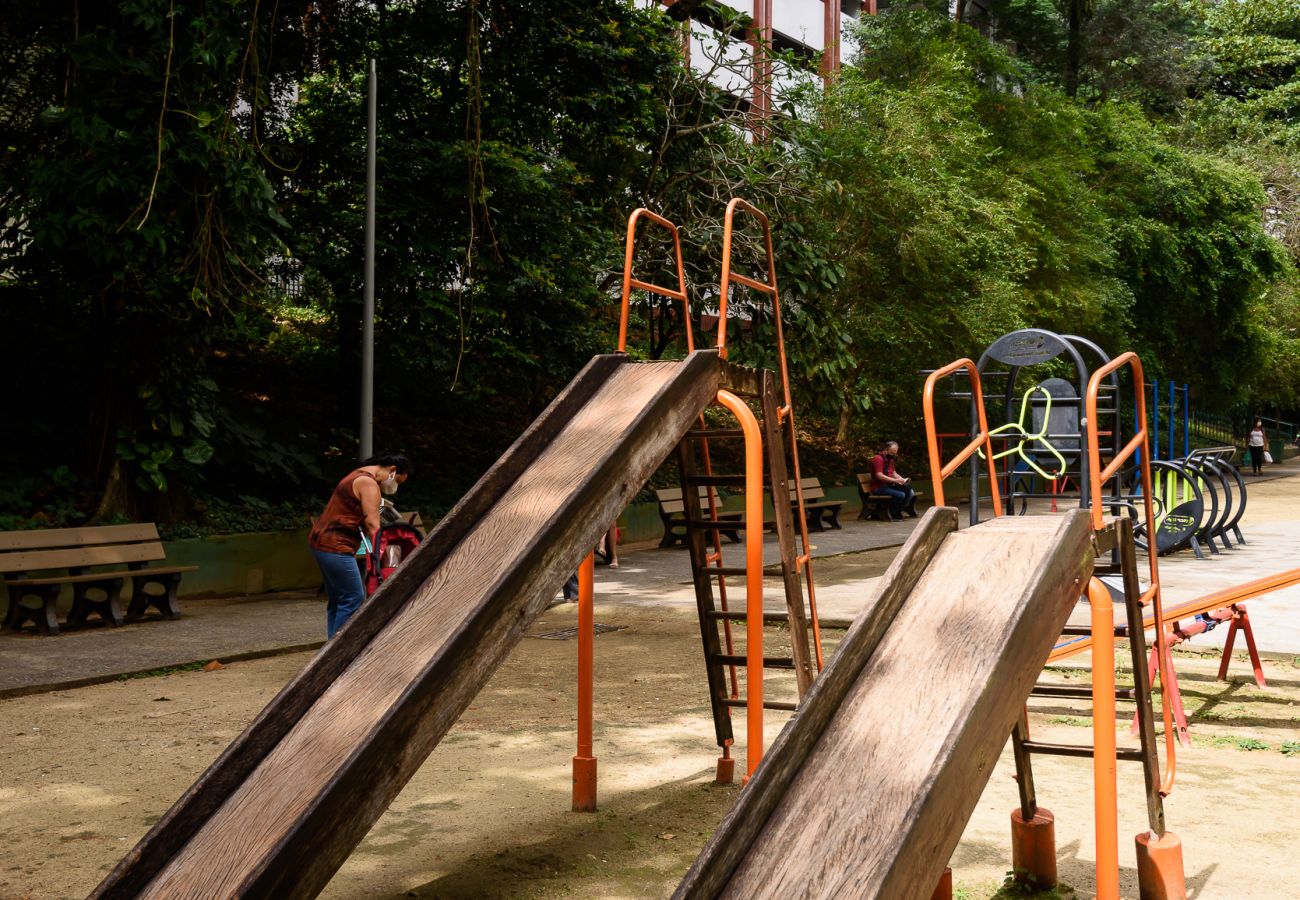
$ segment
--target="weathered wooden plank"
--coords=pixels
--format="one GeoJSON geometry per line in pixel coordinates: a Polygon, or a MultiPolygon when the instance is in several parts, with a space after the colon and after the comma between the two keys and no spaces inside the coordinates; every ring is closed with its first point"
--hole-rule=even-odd
{"type": "Polygon", "coordinates": [[[159,536],[155,525],[151,522],[108,526],[91,526],[6,532],[0,533],[0,551],[80,547],[94,545],[148,541],[157,541],[159,536]]]}
{"type": "Polygon", "coordinates": [[[311,897],[328,879],[548,602],[549,597],[717,392],[717,355],[704,351],[684,362],[623,366],[531,462],[376,635],[306,711],[147,886],[143,896],[173,896],[197,888],[242,896],[311,897]]]}
{"type": "Polygon", "coordinates": [[[619,354],[595,356],[476,484],[439,522],[412,554],[350,620],[347,627],[331,640],[246,728],[121,861],[90,897],[133,898],[281,739],[317,698],[350,664],[515,481],[627,359],[619,354]]]}
{"type": "Polygon", "coordinates": [[[790,788],[721,896],[788,895],[882,897],[923,900],[931,895],[1052,645],[1092,569],[1091,529],[1085,510],[1074,510],[1065,515],[1000,519],[950,536],[931,563],[790,788]]]}
{"type": "Polygon", "coordinates": [[[958,529],[958,513],[955,508],[935,507],[926,512],[864,605],[833,656],[800,705],[797,714],[785,726],[742,793],[675,892],[674,898],[711,898],[717,896],[787,790],[863,668],[880,643],[900,609],[945,538],[958,529]]]}
{"type": "Polygon", "coordinates": [[[155,541],[151,543],[124,544],[101,546],[90,546],[62,549],[22,550],[0,553],[0,572],[27,572],[74,567],[121,564],[158,560],[166,557],[162,544],[155,541]]]}
{"type": "Polygon", "coordinates": [[[929,898],[954,848],[1053,642],[1092,569],[1091,531],[1085,510],[1074,510],[1062,516],[997,520],[948,536],[760,833],[747,850],[720,897],[774,896],[890,898],[929,898]]]}

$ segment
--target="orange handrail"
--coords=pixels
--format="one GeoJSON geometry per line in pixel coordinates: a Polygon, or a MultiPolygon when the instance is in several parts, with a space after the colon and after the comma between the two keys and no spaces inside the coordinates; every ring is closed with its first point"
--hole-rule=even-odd
{"type": "Polygon", "coordinates": [[[757,419],[752,410],[736,394],[723,390],[718,392],[717,401],[735,416],[743,431],[745,460],[746,596],[746,679],[747,777],[753,774],[762,758],[763,750],[763,623],[763,534],[762,449],[761,434],[757,419]]]}
{"type": "MultiPolygon", "coordinates": [[[[1155,523],[1149,451],[1147,441],[1145,391],[1134,390],[1137,420],[1141,424],[1134,436],[1103,470],[1101,466],[1098,436],[1091,428],[1088,433],[1088,452],[1091,514],[1094,530],[1104,527],[1103,483],[1117,474],[1125,462],[1141,448],[1140,466],[1145,522],[1155,523]]],[[[1160,791],[1165,796],[1172,790],[1176,767],[1176,733],[1172,719],[1168,669],[1172,664],[1164,627],[1155,628],[1158,669],[1164,691],[1161,704],[1166,746],[1166,765],[1160,791]]],[[[1085,413],[1089,423],[1097,422],[1098,396],[1103,379],[1122,367],[1130,367],[1136,385],[1145,384],[1142,362],[1136,353],[1128,350],[1093,373],[1089,381],[1085,402],[1085,413]]],[[[1141,598],[1142,605],[1150,603],[1155,621],[1163,622],[1161,593],[1154,530],[1154,526],[1148,525],[1151,532],[1148,554],[1150,585],[1141,598]]]]}
{"type": "MultiPolygon", "coordinates": [[[[784,424],[788,431],[795,496],[798,510],[798,524],[803,552],[796,557],[796,568],[802,570],[807,586],[815,655],[818,673],[825,665],[817,606],[811,552],[797,443],[797,435],[787,361],[770,223],[766,214],[742,198],[733,197],[727,205],[724,222],[717,348],[723,359],[727,358],[727,311],[730,288],[733,281],[764,293],[772,297],[779,368],[782,385],[782,405],[777,411],[778,425],[784,424]],[[763,232],[768,281],[764,282],[731,272],[732,238],[736,210],[751,214],[760,224],[763,232]]],[[[777,486],[773,485],[773,503],[781,502],[777,486]]]]}
{"type": "MultiPolygon", "coordinates": [[[[1002,507],[991,435],[987,422],[979,373],[976,364],[968,358],[961,358],[929,374],[924,387],[923,408],[931,473],[936,506],[944,506],[943,480],[974,454],[983,444],[989,464],[989,478],[994,516],[1002,516],[1002,507]],[[934,406],[935,387],[938,380],[961,369],[966,369],[971,380],[971,397],[977,413],[978,432],[962,450],[946,465],[941,460],[938,436],[936,430],[934,406]]],[[[978,498],[971,498],[974,505],[978,498]]]]}
{"type": "Polygon", "coordinates": [[[685,324],[688,351],[695,351],[679,232],[676,225],[666,218],[643,207],[634,210],[629,217],[625,242],[625,255],[618,348],[618,352],[625,353],[630,312],[630,295],[633,288],[639,289],[677,300],[683,304],[683,316],[685,324]],[[632,277],[637,222],[643,218],[662,227],[672,233],[679,286],[677,290],[656,285],[632,277]]]}

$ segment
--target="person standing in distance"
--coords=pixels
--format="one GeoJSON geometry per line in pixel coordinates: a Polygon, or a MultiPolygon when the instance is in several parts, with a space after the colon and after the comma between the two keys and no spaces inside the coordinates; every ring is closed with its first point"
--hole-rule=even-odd
{"type": "Polygon", "coordinates": [[[365,599],[364,586],[356,558],[363,531],[372,546],[380,524],[381,495],[395,493],[399,485],[406,481],[414,468],[403,454],[380,454],[364,461],[338,483],[321,515],[316,519],[309,537],[309,545],[321,571],[327,596],[327,637],[332,638],[347,622],[365,599]]]}
{"type": "Polygon", "coordinates": [[[1261,475],[1267,437],[1261,418],[1255,418],[1248,436],[1248,446],[1253,475],[1261,475]]]}
{"type": "Polygon", "coordinates": [[[903,512],[906,507],[911,511],[911,504],[916,494],[910,486],[910,478],[899,476],[896,470],[896,462],[899,446],[896,441],[889,441],[884,444],[882,451],[870,460],[870,465],[872,474],[871,489],[872,493],[886,494],[891,497],[889,513],[892,520],[897,521],[903,519],[903,512]]]}

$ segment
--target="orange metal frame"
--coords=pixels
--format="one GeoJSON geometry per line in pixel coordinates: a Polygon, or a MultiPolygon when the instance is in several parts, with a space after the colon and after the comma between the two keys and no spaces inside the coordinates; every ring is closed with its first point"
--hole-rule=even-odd
{"type": "MultiPolygon", "coordinates": [[[[1145,391],[1134,390],[1137,420],[1141,425],[1132,438],[1103,470],[1101,466],[1098,435],[1090,430],[1088,436],[1091,513],[1094,529],[1104,528],[1105,502],[1102,495],[1103,483],[1119,473],[1124,464],[1141,449],[1140,464],[1145,522],[1155,522],[1149,452],[1147,439],[1145,391]]],[[[1163,695],[1161,709],[1165,733],[1166,753],[1164,777],[1159,791],[1166,797],[1172,789],[1176,770],[1176,749],[1177,733],[1172,720],[1172,697],[1177,688],[1173,686],[1172,661],[1164,627],[1156,629],[1156,648],[1163,695]]],[[[1102,380],[1121,367],[1130,367],[1136,385],[1145,384],[1141,359],[1130,350],[1122,354],[1093,373],[1089,381],[1085,403],[1085,412],[1088,422],[1097,422],[1098,396],[1102,380]]],[[[1148,552],[1150,585],[1140,598],[1143,606],[1150,604],[1156,621],[1163,621],[1158,562],[1158,553],[1148,552]]],[[[1097,633],[1094,629],[1094,647],[1097,633]]]]}
{"type": "MultiPolygon", "coordinates": [[[[1091,616],[1092,648],[1093,746],[1097,897],[1118,898],[1118,817],[1115,722],[1115,650],[1113,602],[1105,585],[1093,577],[1087,588],[1091,616]]],[[[932,373],[925,382],[924,411],[930,466],[936,505],[944,505],[943,481],[982,447],[989,464],[989,482],[995,517],[1003,514],[978,368],[970,359],[960,359],[932,373]],[[976,409],[978,432],[949,462],[942,461],[941,438],[935,424],[934,393],[938,380],[964,368],[970,376],[972,402],[976,409]]],[[[1143,428],[1105,468],[1101,468],[1097,433],[1088,432],[1092,525],[1098,531],[1105,527],[1102,487],[1137,450],[1146,448],[1147,433],[1143,428]]],[[[1102,380],[1122,366],[1132,366],[1136,383],[1142,383],[1141,360],[1130,351],[1092,374],[1086,397],[1086,413],[1088,422],[1096,422],[1098,394],[1102,380]]],[[[1171,718],[1171,703],[1161,703],[1166,737],[1166,765],[1160,793],[1167,796],[1172,788],[1175,770],[1175,732],[1171,718]]],[[[1159,618],[1160,600],[1158,565],[1154,554],[1149,554],[1151,585],[1141,598],[1144,605],[1150,603],[1159,618]]],[[[1150,453],[1141,454],[1144,503],[1147,521],[1154,521],[1149,463],[1150,453]]],[[[1162,629],[1156,629],[1161,676],[1167,699],[1169,692],[1165,673],[1171,664],[1162,629]]],[[[1139,422],[1145,422],[1145,398],[1140,390],[1136,394],[1139,422]]]]}
{"type": "MultiPolygon", "coordinates": [[[[758,291],[770,297],[773,304],[779,371],[782,383],[783,404],[778,410],[778,423],[786,433],[790,446],[794,487],[798,510],[798,524],[802,551],[796,558],[796,568],[803,573],[808,592],[810,614],[818,673],[825,667],[815,592],[810,543],[797,444],[797,434],[784,339],[782,319],[769,218],[763,212],[741,198],[732,198],[725,212],[720,288],[718,337],[716,346],[721,356],[727,358],[727,323],[730,288],[733,282],[758,291]],[[763,282],[732,271],[732,240],[735,214],[738,210],[755,218],[762,228],[766,258],[767,281],[763,282]]],[[[779,502],[778,486],[773,485],[773,503],[779,502]]]]}
{"type": "MultiPolygon", "coordinates": [[[[989,479],[994,516],[1003,515],[991,434],[987,422],[979,374],[976,364],[968,358],[963,358],[931,373],[925,382],[923,398],[923,409],[932,482],[936,506],[944,506],[943,481],[983,446],[989,465],[989,479]],[[978,432],[946,465],[942,462],[939,436],[936,430],[934,404],[935,387],[939,379],[962,369],[968,370],[971,382],[972,401],[977,412],[978,432]]],[[[971,503],[977,503],[979,498],[971,498],[971,503]]]]}
{"type": "Polygon", "coordinates": [[[622,288],[620,326],[617,351],[625,353],[630,313],[630,296],[633,287],[682,302],[688,352],[695,350],[679,232],[677,226],[669,220],[642,207],[635,210],[629,217],[625,243],[624,275],[622,288]],[[636,231],[638,223],[642,218],[665,229],[671,234],[674,247],[678,284],[677,290],[653,284],[633,277],[633,266],[636,243],[636,231]]]}

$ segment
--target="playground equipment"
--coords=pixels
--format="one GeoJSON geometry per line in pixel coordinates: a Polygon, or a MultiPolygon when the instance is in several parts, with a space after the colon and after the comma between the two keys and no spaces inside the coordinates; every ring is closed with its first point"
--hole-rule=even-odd
{"type": "MultiPolygon", "coordinates": [[[[1204,558],[1203,548],[1208,547],[1212,554],[1218,554],[1220,542],[1225,548],[1233,547],[1233,536],[1240,545],[1246,543],[1239,525],[1246,509],[1247,485],[1231,461],[1237,450],[1233,447],[1200,448],[1179,459],[1154,461],[1156,498],[1154,526],[1156,552],[1162,556],[1190,548],[1198,558],[1204,558]]],[[[1138,545],[1143,550],[1148,549],[1147,524],[1141,522],[1136,529],[1138,545]]]]}
{"type": "Polygon", "coordinates": [[[1163,798],[1172,789],[1176,761],[1172,703],[1162,703],[1166,751],[1163,779],[1157,754],[1150,680],[1159,675],[1167,697],[1176,690],[1165,629],[1156,629],[1153,670],[1148,670],[1142,614],[1149,608],[1155,621],[1163,621],[1157,554],[1148,554],[1148,586],[1141,587],[1136,558],[1135,523],[1156,521],[1151,456],[1147,444],[1145,390],[1130,389],[1138,426],[1130,441],[1121,444],[1122,371],[1131,375],[1130,385],[1144,385],[1141,361],[1131,352],[1110,361],[1099,347],[1081,338],[1031,329],[1003,336],[984,352],[979,364],[964,358],[929,374],[925,390],[925,414],[936,503],[942,503],[944,479],[969,460],[971,524],[979,523],[983,500],[980,479],[986,479],[994,521],[1003,515],[1002,491],[1006,488],[1024,515],[1030,497],[1050,497],[1053,512],[1063,491],[1035,492],[1010,472],[1000,477],[995,459],[1015,453],[1024,460],[1026,442],[1048,443],[1070,463],[1047,474],[1049,480],[1072,478],[1078,486],[1079,506],[1089,511],[1098,554],[1109,554],[1109,561],[1095,564],[1088,586],[1089,623],[1063,626],[1062,634],[1087,636],[1093,653],[1091,686],[1034,685],[1030,695],[1090,699],[1094,706],[1093,746],[1057,745],[1032,740],[1024,715],[1010,732],[1021,804],[1012,814],[1013,861],[1025,878],[1046,886],[1055,883],[1054,818],[1038,804],[1031,762],[1032,754],[1093,757],[1098,897],[1118,896],[1116,761],[1123,759],[1143,763],[1149,830],[1137,836],[1138,868],[1143,897],[1184,897],[1181,843],[1165,829],[1163,798]],[[944,462],[936,422],[935,395],[939,380],[965,372],[968,389],[951,391],[969,402],[973,440],[950,461],[944,462]],[[991,443],[997,429],[988,427],[982,383],[985,371],[1002,380],[1002,392],[988,399],[1001,402],[1007,419],[1016,423],[1021,445],[996,454],[991,443]],[[1117,692],[1114,679],[1114,591],[1123,606],[1134,671],[1133,687],[1117,692]],[[1112,725],[1116,698],[1135,701],[1139,748],[1117,748],[1112,725]],[[1020,396],[1015,383],[1028,367],[1066,366],[1076,381],[1051,376],[1020,396]],[[1089,374],[1084,362],[1084,349],[1103,361],[1101,366],[1089,374]],[[1035,417],[1033,433],[1022,425],[1027,404],[1035,417]],[[1048,394],[1052,400],[1035,407],[1036,394],[1048,394]],[[1137,466],[1130,473],[1124,468],[1131,458],[1137,466]]]}
{"type": "Polygon", "coordinates": [[[674,898],[753,897],[842,897],[928,900],[942,881],[946,865],[981,794],[1056,633],[1065,622],[1093,567],[1094,539],[1087,513],[1077,509],[1061,517],[1002,517],[959,532],[956,508],[930,508],[862,608],[838,649],[676,891],[674,898]],[[974,642],[966,636],[973,622],[994,639],[974,642]]]}
{"type": "MultiPolygon", "coordinates": [[[[474,697],[570,573],[581,564],[580,613],[589,639],[591,628],[591,548],[662,461],[695,430],[705,409],[717,401],[733,413],[745,442],[746,558],[745,569],[727,569],[712,559],[720,587],[726,575],[745,574],[747,584],[746,657],[714,659],[716,666],[747,664],[747,710],[751,772],[762,749],[763,667],[761,428],[742,395],[776,408],[773,376],[726,361],[725,317],[717,349],[696,350],[688,331],[688,354],[683,360],[634,363],[624,353],[596,356],[416,549],[343,629],[271,703],[127,855],[91,896],[98,898],[187,896],[312,897],[321,889],[474,697]]],[[[580,728],[575,767],[575,807],[579,799],[579,776],[594,803],[595,760],[591,739],[591,656],[589,643],[580,650],[580,728]]],[[[793,410],[783,372],[784,402],[769,419],[793,437],[793,410]]],[[[790,553],[796,571],[785,582],[798,590],[798,571],[812,577],[806,534],[801,554],[790,553]]],[[[672,224],[643,210],[629,225],[629,254],[637,220],[643,216],[674,232],[672,224]]],[[[632,287],[667,292],[630,277],[630,255],[625,293],[632,287]]],[[[668,295],[687,303],[678,250],[679,289],[668,295]]],[[[698,516],[693,545],[715,516],[698,516]]],[[[769,293],[777,293],[768,239],[769,293]]],[[[723,608],[711,621],[732,622],[736,613],[723,608]]],[[[627,344],[626,302],[620,330],[620,350],[627,344]]],[[[738,208],[762,216],[742,201],[732,201],[727,220],[738,208]]]]}

